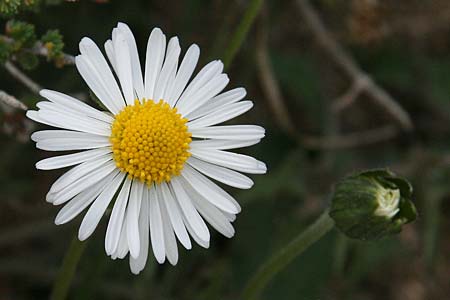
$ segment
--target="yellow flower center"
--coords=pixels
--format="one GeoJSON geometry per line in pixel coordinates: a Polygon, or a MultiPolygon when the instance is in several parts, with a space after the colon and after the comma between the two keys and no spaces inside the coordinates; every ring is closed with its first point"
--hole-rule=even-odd
{"type": "Polygon", "coordinates": [[[181,117],[177,110],[161,100],[158,104],[151,100],[140,101],[136,100],[134,105],[126,106],[120,113],[116,115],[112,127],[110,140],[112,144],[113,156],[117,166],[122,172],[126,172],[132,178],[136,178],[150,185],[154,182],[159,183],[170,180],[172,176],[177,176],[183,168],[185,162],[190,155],[188,151],[191,140],[191,135],[186,124],[187,119],[181,117]]]}

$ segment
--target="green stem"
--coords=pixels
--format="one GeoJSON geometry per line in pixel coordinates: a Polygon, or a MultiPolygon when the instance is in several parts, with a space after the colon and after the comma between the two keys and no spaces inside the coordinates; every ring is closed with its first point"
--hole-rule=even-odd
{"type": "Polygon", "coordinates": [[[273,279],[276,274],[282,270],[307,249],[333,228],[334,224],[333,220],[329,216],[327,209],[319,218],[304,231],[301,233],[285,247],[278,252],[266,261],[249,281],[244,289],[241,299],[251,300],[253,299],[257,299],[260,294],[271,279],[273,279]]]}
{"type": "Polygon", "coordinates": [[[225,51],[223,61],[225,68],[228,68],[235,56],[238,51],[242,45],[252,25],[262,6],[263,0],[252,0],[242,19],[232,37],[229,46],[225,51]]]}
{"type": "Polygon", "coordinates": [[[349,240],[344,234],[340,233],[336,236],[335,252],[334,254],[333,271],[335,275],[339,276],[343,273],[345,265],[347,253],[348,252],[349,240]]]}
{"type": "Polygon", "coordinates": [[[53,288],[51,296],[51,300],[61,300],[66,299],[69,289],[76,271],[77,266],[86,246],[86,242],[80,242],[77,237],[74,237],[71,243],[69,248],[66,253],[64,258],[63,263],[60,269],[55,282],[53,288]]]}

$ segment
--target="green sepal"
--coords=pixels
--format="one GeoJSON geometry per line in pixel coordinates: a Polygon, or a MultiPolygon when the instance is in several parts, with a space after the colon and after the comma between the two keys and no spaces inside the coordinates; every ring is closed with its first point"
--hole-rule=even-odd
{"type": "Polygon", "coordinates": [[[417,213],[415,207],[410,199],[412,195],[412,185],[406,180],[397,176],[387,169],[375,169],[361,172],[354,174],[347,177],[336,184],[332,200],[330,212],[330,217],[334,219],[337,228],[349,237],[364,240],[375,240],[393,234],[400,232],[402,225],[411,222],[416,219],[417,213]],[[399,191],[398,206],[399,211],[392,217],[376,214],[377,209],[380,207],[379,198],[386,190],[399,191]]]}

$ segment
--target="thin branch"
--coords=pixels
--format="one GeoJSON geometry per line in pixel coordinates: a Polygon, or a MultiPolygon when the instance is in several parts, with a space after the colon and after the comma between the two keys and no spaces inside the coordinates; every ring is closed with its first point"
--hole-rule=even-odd
{"type": "MultiPolygon", "coordinates": [[[[267,44],[268,42],[266,23],[259,27],[256,44],[256,59],[259,71],[258,73],[263,91],[274,115],[276,123],[289,134],[295,134],[295,127],[290,116],[275,76],[274,76],[272,67],[269,56],[267,44]]],[[[265,18],[261,21],[265,23],[265,18]]]]}
{"type": "Polygon", "coordinates": [[[403,129],[412,131],[413,125],[409,115],[387,92],[372,80],[369,75],[362,71],[355,61],[332,36],[325,27],[323,23],[314,9],[310,4],[308,0],[296,0],[297,7],[301,15],[312,31],[318,43],[329,55],[335,62],[353,81],[357,81],[364,77],[367,81],[365,90],[371,97],[374,100],[396,119],[403,129]]]}
{"type": "Polygon", "coordinates": [[[39,84],[36,83],[18,68],[12,63],[9,61],[7,61],[4,66],[7,71],[17,80],[23,84],[25,86],[31,91],[36,94],[39,94],[39,91],[43,89],[42,88],[39,84]]]}
{"type": "Polygon", "coordinates": [[[354,80],[352,84],[348,90],[341,96],[336,99],[336,101],[334,101],[332,105],[332,109],[337,113],[341,112],[343,110],[350,105],[355,102],[360,95],[366,90],[370,82],[369,78],[364,76],[354,80]]]}
{"type": "MultiPolygon", "coordinates": [[[[393,126],[382,127],[377,129],[336,136],[326,137],[304,136],[300,134],[296,131],[295,125],[290,115],[285,101],[283,97],[277,80],[273,72],[268,53],[267,40],[267,32],[264,25],[259,27],[257,41],[256,58],[259,70],[259,74],[263,91],[268,101],[277,123],[284,131],[299,143],[306,148],[321,150],[330,150],[352,148],[374,144],[392,139],[400,132],[393,126]]],[[[342,97],[342,105],[346,104],[361,93],[367,84],[367,76],[363,76],[356,80],[353,84],[349,91],[342,97]]],[[[264,22],[264,13],[262,22],[264,22]]]]}
{"type": "Polygon", "coordinates": [[[27,110],[28,108],[26,105],[13,96],[12,96],[1,90],[0,91],[0,102],[1,102],[11,107],[23,110],[27,110]]]}
{"type": "Polygon", "coordinates": [[[389,140],[397,136],[400,131],[393,126],[385,126],[380,128],[358,132],[352,133],[345,135],[325,137],[303,137],[302,142],[305,147],[312,149],[325,149],[332,150],[358,147],[365,146],[389,140]]]}

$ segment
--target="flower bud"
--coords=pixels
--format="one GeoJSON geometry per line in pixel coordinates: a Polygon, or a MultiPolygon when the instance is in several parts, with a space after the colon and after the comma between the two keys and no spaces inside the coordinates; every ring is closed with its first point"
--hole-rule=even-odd
{"type": "Polygon", "coordinates": [[[362,172],[348,177],[344,179],[336,185],[331,204],[330,217],[335,221],[336,227],[349,237],[364,240],[374,240],[382,237],[400,232],[402,225],[414,221],[417,216],[416,208],[411,200],[412,192],[412,185],[406,180],[397,176],[391,172],[385,169],[376,169],[362,172]]]}

